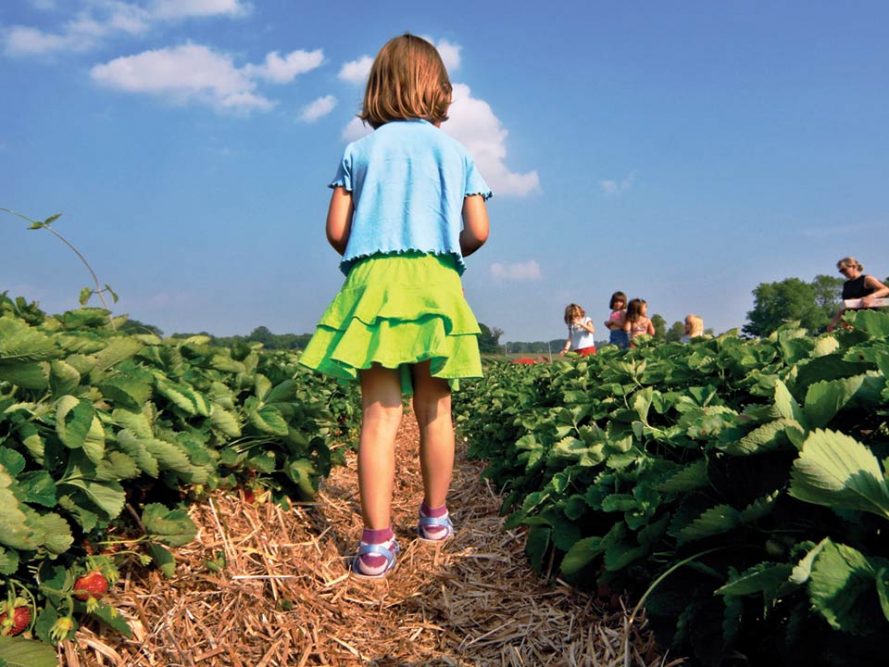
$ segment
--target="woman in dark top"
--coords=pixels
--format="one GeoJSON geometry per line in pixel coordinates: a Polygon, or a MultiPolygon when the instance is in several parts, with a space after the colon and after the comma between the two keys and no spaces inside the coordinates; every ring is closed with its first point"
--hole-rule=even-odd
{"type": "MultiPolygon", "coordinates": [[[[875,299],[889,296],[889,288],[874,277],[870,275],[863,274],[863,266],[853,257],[845,257],[837,262],[837,267],[840,273],[846,277],[841,296],[844,301],[850,299],[861,299],[861,308],[873,307],[875,299]]],[[[832,331],[840,321],[846,309],[844,303],[838,310],[828,327],[828,331],[832,331]]]]}

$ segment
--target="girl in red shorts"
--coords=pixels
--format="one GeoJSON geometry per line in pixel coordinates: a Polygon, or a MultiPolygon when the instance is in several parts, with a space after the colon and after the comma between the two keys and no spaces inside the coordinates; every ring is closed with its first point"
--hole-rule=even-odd
{"type": "Polygon", "coordinates": [[[588,356],[596,354],[596,349],[593,335],[595,331],[592,321],[586,314],[583,308],[576,304],[572,303],[565,308],[564,320],[568,328],[568,337],[560,354],[564,354],[571,350],[581,356],[588,356]]]}

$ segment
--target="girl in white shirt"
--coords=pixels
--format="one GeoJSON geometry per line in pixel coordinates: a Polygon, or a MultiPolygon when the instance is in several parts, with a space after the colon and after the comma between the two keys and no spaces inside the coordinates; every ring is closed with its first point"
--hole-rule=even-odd
{"type": "Polygon", "coordinates": [[[565,308],[564,320],[568,328],[568,337],[560,354],[565,354],[571,349],[580,356],[588,356],[596,354],[594,335],[595,329],[591,320],[586,314],[583,308],[576,304],[572,303],[565,308]]]}

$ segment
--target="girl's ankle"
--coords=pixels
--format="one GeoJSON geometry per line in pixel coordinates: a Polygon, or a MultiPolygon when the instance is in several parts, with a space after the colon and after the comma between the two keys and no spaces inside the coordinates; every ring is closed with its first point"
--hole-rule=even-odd
{"type": "Polygon", "coordinates": [[[380,529],[374,529],[364,528],[362,532],[361,542],[368,544],[382,544],[394,538],[394,534],[391,527],[380,529]]]}
{"type": "Polygon", "coordinates": [[[425,501],[422,501],[420,508],[420,512],[421,516],[438,518],[439,517],[446,516],[448,513],[446,504],[444,504],[439,507],[433,508],[429,507],[425,501]]]}

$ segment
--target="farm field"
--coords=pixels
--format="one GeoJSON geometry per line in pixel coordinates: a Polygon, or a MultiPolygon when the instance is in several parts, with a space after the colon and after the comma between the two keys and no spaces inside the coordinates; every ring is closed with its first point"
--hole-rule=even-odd
{"type": "Polygon", "coordinates": [[[874,663],[889,615],[889,548],[885,536],[889,499],[885,462],[889,453],[889,314],[870,310],[848,315],[849,329],[817,337],[788,325],[767,338],[744,340],[731,333],[682,345],[645,341],[626,353],[610,347],[587,359],[486,361],[486,376],[455,393],[455,416],[463,445],[450,503],[459,535],[439,549],[418,543],[412,533],[422,489],[415,466],[419,436],[409,415],[399,434],[394,528],[404,548],[397,570],[381,583],[348,578],[345,565],[361,532],[352,444],[357,430],[357,393],[299,368],[294,352],[264,352],[259,344],[220,347],[199,336],[177,340],[118,330],[125,323],[91,307],[51,317],[22,300],[0,300],[0,571],[4,601],[0,655],[9,665],[259,665],[322,664],[691,665],[764,664],[775,655],[785,665],[865,665],[874,663]]]}
{"type": "Polygon", "coordinates": [[[768,337],[744,341],[732,332],[716,338],[703,337],[687,345],[648,341],[625,353],[608,346],[593,357],[538,364],[534,358],[489,363],[485,379],[457,395],[457,418],[472,455],[490,462],[483,475],[503,491],[507,527],[528,526],[528,557],[541,574],[628,593],[638,611],[644,608],[661,645],[688,656],[691,664],[877,665],[889,614],[885,526],[889,511],[886,459],[889,449],[889,343],[889,313],[865,310],[849,316],[846,329],[816,337],[790,324],[768,337]]]}
{"type": "MultiPolygon", "coordinates": [[[[361,531],[354,455],[324,482],[315,503],[298,505],[291,513],[271,503],[249,504],[235,494],[218,494],[191,511],[199,530],[196,541],[177,550],[181,573],[167,582],[156,571],[127,579],[113,601],[135,628],[131,640],[95,627],[84,629],[61,649],[65,665],[119,664],[132,665],[370,665],[623,665],[626,614],[621,607],[565,586],[545,584],[529,567],[524,552],[524,530],[504,530],[498,511],[501,500],[480,477],[482,465],[459,454],[452,499],[458,531],[455,540],[439,549],[413,540],[416,510],[423,492],[415,464],[418,444],[416,426],[407,414],[398,438],[399,477],[394,508],[394,529],[403,547],[397,570],[384,583],[361,582],[345,576],[344,561],[352,552],[361,531]],[[226,568],[214,573],[206,565],[221,554],[226,568]]],[[[650,634],[630,632],[631,665],[664,665],[650,634]]]]}
{"type": "Polygon", "coordinates": [[[422,488],[414,465],[418,444],[415,424],[407,418],[398,439],[400,470],[394,526],[405,548],[397,571],[386,581],[368,585],[348,578],[345,565],[360,532],[353,453],[347,444],[355,437],[355,394],[298,368],[292,353],[264,352],[257,346],[217,347],[198,337],[165,341],[149,334],[118,332],[124,322],[91,307],[51,317],[20,299],[3,298],[0,322],[0,478],[3,494],[0,574],[9,615],[0,638],[0,657],[12,665],[107,665],[480,664],[562,664],[567,655],[578,664],[624,664],[651,665],[663,662],[641,620],[630,626],[618,595],[596,597],[563,584],[546,583],[527,565],[524,528],[503,530],[499,496],[481,475],[484,463],[461,458],[452,498],[459,535],[440,550],[419,545],[411,536],[422,488]]]}

